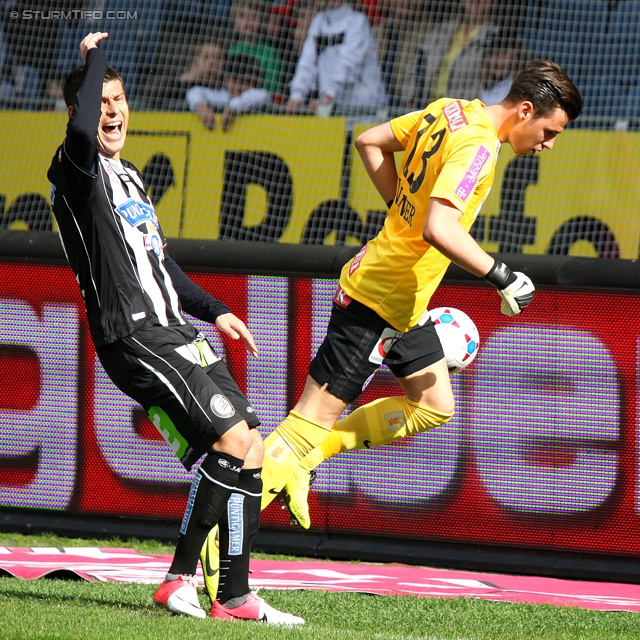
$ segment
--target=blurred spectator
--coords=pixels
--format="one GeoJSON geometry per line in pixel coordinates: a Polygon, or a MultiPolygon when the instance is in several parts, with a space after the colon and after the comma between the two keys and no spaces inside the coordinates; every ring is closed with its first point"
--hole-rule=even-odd
{"type": "Polygon", "coordinates": [[[282,55],[283,51],[286,47],[286,43],[289,39],[289,32],[293,25],[293,12],[296,5],[296,0],[281,0],[275,2],[269,6],[267,13],[267,17],[265,29],[266,40],[282,55]]]}
{"type": "Polygon", "coordinates": [[[414,63],[414,80],[404,89],[403,102],[410,108],[418,108],[440,97],[451,96],[466,99],[477,98],[477,80],[485,44],[498,31],[493,14],[493,0],[462,0],[460,13],[428,33],[423,43],[419,48],[414,63]]]}
{"type": "Polygon", "coordinates": [[[267,42],[266,35],[267,14],[265,0],[234,0],[231,8],[232,30],[232,43],[229,48],[229,56],[234,56],[238,54],[246,54],[254,57],[259,63],[262,77],[263,87],[272,93],[277,93],[280,89],[280,77],[282,66],[282,60],[276,48],[267,42]]]}
{"type": "Polygon", "coordinates": [[[189,69],[180,75],[180,81],[182,85],[188,88],[194,85],[198,85],[209,89],[218,90],[223,88],[225,67],[227,55],[223,44],[220,41],[210,40],[201,43],[197,46],[195,54],[189,64],[189,69]]]}
{"type": "Polygon", "coordinates": [[[275,96],[278,102],[283,102],[287,97],[289,84],[294,75],[296,66],[313,17],[324,7],[324,0],[284,0],[283,2],[272,5],[269,14],[267,33],[270,43],[279,50],[282,60],[282,68],[279,95],[275,96]]]}
{"type": "Polygon", "coordinates": [[[491,39],[485,48],[478,78],[479,88],[477,97],[486,105],[491,105],[502,101],[508,93],[515,75],[526,65],[530,58],[530,54],[520,39],[507,35],[502,35],[491,39]]]}
{"type": "Polygon", "coordinates": [[[216,123],[216,110],[223,109],[222,116],[222,130],[227,131],[236,115],[256,110],[271,103],[271,94],[263,88],[259,64],[252,56],[245,54],[239,54],[229,57],[226,67],[225,74],[224,86],[220,88],[198,84],[189,88],[186,94],[186,99],[191,111],[198,113],[204,125],[209,129],[215,129],[216,123]]]}
{"type": "Polygon", "coordinates": [[[312,97],[307,109],[310,114],[328,112],[335,105],[339,110],[355,112],[366,110],[373,110],[386,105],[386,96],[382,82],[375,40],[366,15],[353,9],[349,2],[342,0],[329,0],[326,9],[316,14],[311,23],[290,86],[290,95],[286,112],[295,113],[307,98],[312,97]]]}
{"type": "Polygon", "coordinates": [[[152,58],[138,68],[139,86],[139,96],[143,99],[145,108],[158,109],[179,109],[186,108],[185,93],[187,86],[181,80],[181,75],[188,68],[200,46],[207,41],[228,45],[229,23],[223,18],[218,17],[219,13],[225,14],[224,7],[214,3],[191,0],[165,0],[163,13],[158,35],[158,40],[152,58]]]}
{"type": "Polygon", "coordinates": [[[383,83],[388,97],[389,107],[407,107],[402,102],[402,96],[410,91],[411,84],[414,80],[415,71],[414,66],[418,48],[425,41],[425,37],[434,27],[433,16],[438,3],[419,0],[380,0],[377,6],[378,16],[373,31],[376,38],[381,63],[383,83]]]}

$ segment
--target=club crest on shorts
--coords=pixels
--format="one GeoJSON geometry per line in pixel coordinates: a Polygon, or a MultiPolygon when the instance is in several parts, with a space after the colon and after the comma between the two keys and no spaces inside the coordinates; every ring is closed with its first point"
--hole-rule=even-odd
{"type": "Polygon", "coordinates": [[[210,405],[211,411],[217,416],[221,418],[231,418],[235,413],[235,409],[229,400],[223,394],[216,394],[211,398],[210,405]]]}

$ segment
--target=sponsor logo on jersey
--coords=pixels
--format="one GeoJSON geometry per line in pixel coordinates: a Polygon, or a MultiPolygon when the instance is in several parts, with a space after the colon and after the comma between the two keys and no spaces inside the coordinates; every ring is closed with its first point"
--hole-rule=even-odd
{"type": "Polygon", "coordinates": [[[352,298],[346,294],[346,292],[340,287],[338,287],[334,294],[333,298],[333,302],[339,306],[343,308],[347,308],[352,301],[352,298]]]}
{"type": "Polygon", "coordinates": [[[395,411],[384,414],[384,418],[389,432],[394,433],[404,427],[406,423],[405,420],[404,415],[402,411],[395,411]]]}
{"type": "Polygon", "coordinates": [[[211,398],[210,405],[211,411],[217,416],[221,418],[231,418],[235,413],[235,409],[229,400],[223,394],[216,394],[211,398]]]}
{"type": "Polygon", "coordinates": [[[443,109],[443,114],[447,121],[449,130],[453,132],[463,127],[468,125],[468,122],[462,108],[460,101],[455,101],[447,104],[443,109]]]}
{"type": "Polygon", "coordinates": [[[395,342],[403,333],[388,327],[387,326],[381,334],[369,357],[369,361],[375,364],[381,364],[395,342]]]}
{"type": "Polygon", "coordinates": [[[136,201],[131,198],[116,207],[116,211],[132,226],[135,227],[145,222],[151,221],[156,226],[158,223],[157,218],[154,210],[152,206],[146,203],[136,201]]]}
{"type": "Polygon", "coordinates": [[[469,196],[473,191],[477,183],[481,170],[491,156],[490,151],[481,144],[474,159],[467,170],[463,179],[458,186],[456,190],[456,194],[461,200],[466,201],[469,196]]]}
{"type": "Polygon", "coordinates": [[[416,210],[415,206],[410,202],[407,196],[403,194],[402,202],[398,206],[400,216],[407,222],[409,226],[412,226],[413,219],[415,214],[416,210]]]}
{"type": "Polygon", "coordinates": [[[316,54],[319,57],[326,48],[331,47],[338,46],[344,42],[345,36],[345,31],[340,33],[332,34],[320,34],[315,36],[316,54]]]}
{"type": "Polygon", "coordinates": [[[360,250],[354,257],[351,262],[349,269],[349,277],[356,271],[360,264],[363,258],[366,253],[368,245],[365,244],[360,250]]]}

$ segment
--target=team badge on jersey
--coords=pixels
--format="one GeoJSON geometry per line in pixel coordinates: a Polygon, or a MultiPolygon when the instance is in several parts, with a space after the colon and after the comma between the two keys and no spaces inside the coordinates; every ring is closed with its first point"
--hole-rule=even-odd
{"type": "Polygon", "coordinates": [[[162,259],[164,255],[163,243],[158,230],[152,223],[146,224],[148,233],[144,234],[144,243],[146,251],[153,251],[158,258],[162,259]]]}

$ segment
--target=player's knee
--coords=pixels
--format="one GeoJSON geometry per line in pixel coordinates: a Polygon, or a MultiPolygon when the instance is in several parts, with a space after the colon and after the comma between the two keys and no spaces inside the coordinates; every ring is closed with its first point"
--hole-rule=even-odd
{"type": "Polygon", "coordinates": [[[233,426],[228,430],[214,443],[213,448],[216,451],[228,454],[244,460],[247,456],[254,445],[255,437],[252,432],[256,430],[250,430],[247,423],[243,420],[233,426]]]}
{"type": "Polygon", "coordinates": [[[448,421],[453,417],[455,408],[453,400],[449,403],[438,403],[438,407],[433,407],[411,401],[405,397],[404,408],[405,418],[409,433],[412,434],[421,433],[440,426],[448,421]]]}
{"type": "Polygon", "coordinates": [[[254,428],[250,429],[250,433],[252,440],[251,453],[257,456],[263,457],[265,448],[263,439],[258,429],[254,428]]]}
{"type": "Polygon", "coordinates": [[[438,402],[435,406],[431,407],[443,415],[448,415],[447,421],[454,415],[456,407],[454,399],[452,395],[449,399],[438,402]]]}

